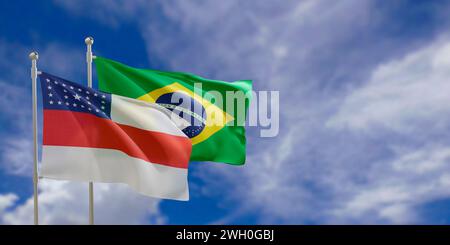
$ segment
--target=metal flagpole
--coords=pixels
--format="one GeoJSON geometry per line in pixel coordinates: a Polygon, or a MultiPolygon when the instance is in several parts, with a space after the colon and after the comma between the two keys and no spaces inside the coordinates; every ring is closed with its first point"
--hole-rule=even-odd
{"type": "MultiPolygon", "coordinates": [[[[92,62],[93,58],[92,49],[92,44],[94,43],[94,39],[92,37],[89,37],[85,38],[85,43],[87,46],[86,58],[87,64],[87,73],[88,87],[92,87],[92,62]]],[[[94,197],[93,182],[89,182],[89,223],[90,225],[94,225],[94,197]]]]}
{"type": "Polygon", "coordinates": [[[37,77],[38,73],[37,68],[38,52],[32,52],[28,55],[32,63],[31,69],[32,89],[32,112],[33,134],[33,162],[34,160],[33,169],[33,185],[34,195],[33,193],[34,199],[34,225],[39,225],[38,212],[38,160],[37,129],[37,77]]]}

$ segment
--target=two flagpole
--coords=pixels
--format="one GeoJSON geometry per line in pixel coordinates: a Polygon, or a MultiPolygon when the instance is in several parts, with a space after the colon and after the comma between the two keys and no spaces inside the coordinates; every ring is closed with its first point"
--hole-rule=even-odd
{"type": "MultiPolygon", "coordinates": [[[[28,54],[32,64],[31,69],[32,91],[32,112],[33,134],[33,188],[34,210],[34,226],[39,224],[38,193],[38,145],[37,140],[38,136],[37,131],[37,78],[38,72],[37,67],[38,53],[34,51],[28,54]]],[[[93,58],[92,49],[92,45],[94,41],[92,37],[88,37],[85,39],[85,43],[87,46],[86,58],[87,66],[87,75],[88,87],[92,87],[92,62],[93,58]]],[[[89,224],[92,225],[94,224],[94,199],[93,182],[89,182],[89,224]]]]}
{"type": "MultiPolygon", "coordinates": [[[[86,38],[85,39],[85,43],[87,47],[86,57],[87,67],[87,75],[88,87],[92,89],[92,59],[93,61],[92,44],[94,43],[94,39],[92,37],[88,37],[86,38]]],[[[94,225],[94,197],[93,182],[89,182],[89,225],[94,225]]]]}

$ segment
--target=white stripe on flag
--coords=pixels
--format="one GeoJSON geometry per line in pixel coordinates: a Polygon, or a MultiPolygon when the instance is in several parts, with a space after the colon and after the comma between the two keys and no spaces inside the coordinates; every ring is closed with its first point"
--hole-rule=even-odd
{"type": "Polygon", "coordinates": [[[146,130],[159,132],[173,135],[186,137],[184,133],[181,130],[190,125],[187,122],[174,113],[171,112],[163,107],[156,104],[116,95],[111,95],[111,120],[112,120],[118,123],[146,130]]]}
{"type": "Polygon", "coordinates": [[[126,183],[133,189],[141,194],[153,197],[178,200],[189,200],[187,177],[187,169],[171,167],[159,164],[155,164],[144,161],[140,159],[131,157],[120,151],[109,149],[88,148],[82,147],[52,146],[44,145],[42,155],[45,162],[42,166],[41,175],[45,178],[79,181],[86,181],[113,183],[126,183]]]}

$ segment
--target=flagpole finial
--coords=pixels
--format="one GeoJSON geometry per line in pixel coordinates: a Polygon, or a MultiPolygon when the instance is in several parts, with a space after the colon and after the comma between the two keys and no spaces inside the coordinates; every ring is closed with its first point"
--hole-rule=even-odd
{"type": "Polygon", "coordinates": [[[85,39],[85,43],[88,45],[92,45],[94,43],[94,39],[93,38],[89,36],[90,37],[86,37],[85,39]]]}
{"type": "Polygon", "coordinates": [[[29,56],[30,60],[38,60],[39,57],[37,52],[35,51],[34,51],[30,53],[29,56]]]}

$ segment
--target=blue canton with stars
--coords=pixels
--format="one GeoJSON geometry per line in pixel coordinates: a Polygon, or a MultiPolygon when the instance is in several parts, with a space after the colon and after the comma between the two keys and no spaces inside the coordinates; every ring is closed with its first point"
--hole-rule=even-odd
{"type": "Polygon", "coordinates": [[[44,109],[57,110],[67,110],[79,112],[89,113],[102,118],[110,118],[111,106],[111,94],[100,92],[96,90],[49,74],[43,72],[39,75],[42,91],[44,109]]]}

